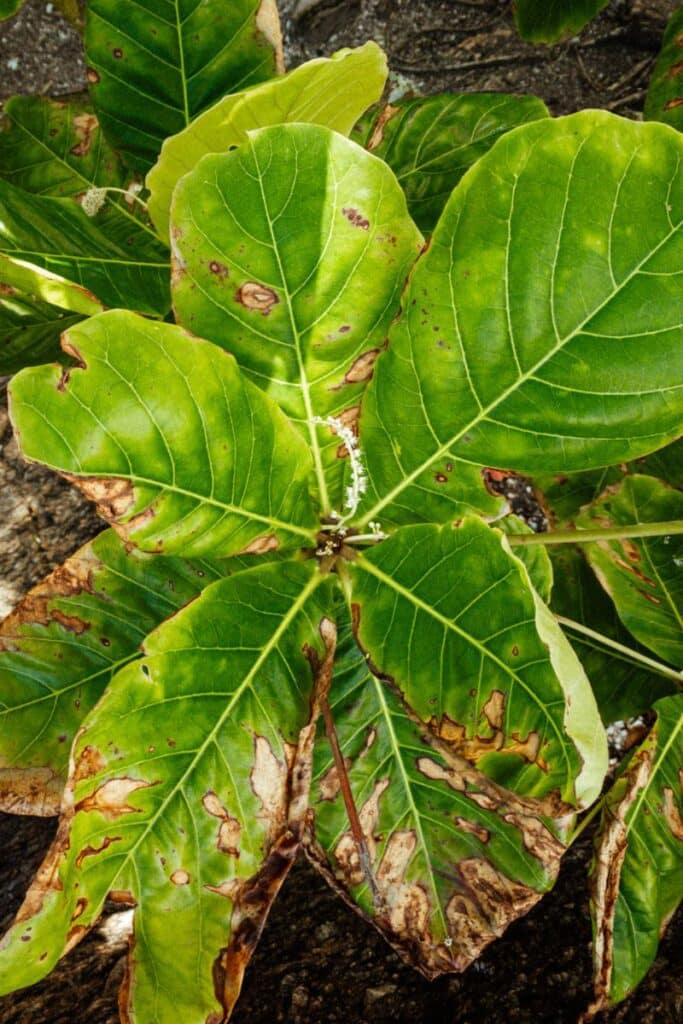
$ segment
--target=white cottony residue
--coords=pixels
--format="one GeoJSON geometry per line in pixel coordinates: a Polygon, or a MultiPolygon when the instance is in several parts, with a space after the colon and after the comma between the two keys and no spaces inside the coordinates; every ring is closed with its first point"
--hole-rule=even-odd
{"type": "Polygon", "coordinates": [[[367,478],[357,437],[352,428],[346,425],[338,418],[331,416],[324,418],[316,416],[313,421],[318,424],[328,426],[343,442],[349,455],[351,472],[351,482],[346,488],[345,505],[345,514],[343,518],[347,519],[354,515],[367,488],[367,478]]]}

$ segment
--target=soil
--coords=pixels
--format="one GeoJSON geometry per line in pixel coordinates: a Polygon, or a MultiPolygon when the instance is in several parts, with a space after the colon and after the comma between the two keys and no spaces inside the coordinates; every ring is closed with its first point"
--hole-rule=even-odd
{"type": "MultiPolygon", "coordinates": [[[[234,1020],[238,1024],[343,1024],[509,1024],[574,1024],[591,997],[590,926],[585,876],[590,854],[589,835],[568,852],[556,888],[525,918],[514,925],[464,974],[427,982],[400,961],[377,933],[339,900],[305,861],[297,864],[281,892],[250,967],[234,1020]]],[[[556,115],[594,105],[639,118],[647,81],[664,23],[677,5],[676,0],[614,0],[578,38],[551,48],[530,47],[516,38],[507,2],[441,0],[280,0],[290,65],[373,37],[388,51],[397,87],[423,93],[488,90],[539,94],[556,115]]],[[[102,527],[79,493],[52,474],[18,460],[6,413],[0,408],[0,612],[9,610],[21,594],[102,527]]],[[[0,999],[0,1024],[116,1024],[116,993],[122,974],[128,915],[114,912],[62,961],[50,977],[37,986],[0,999]]],[[[16,92],[44,92],[55,96],[83,89],[86,79],[79,38],[49,3],[28,0],[20,15],[0,25],[0,101],[16,92]]],[[[652,969],[631,999],[600,1018],[603,1024],[679,1024],[683,1021],[683,912],[673,918],[652,969]]],[[[0,816],[0,932],[10,922],[56,828],[53,820],[0,816]]]]}

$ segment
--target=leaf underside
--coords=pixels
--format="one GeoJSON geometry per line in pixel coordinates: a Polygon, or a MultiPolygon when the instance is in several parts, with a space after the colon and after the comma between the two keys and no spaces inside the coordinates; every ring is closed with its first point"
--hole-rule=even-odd
{"type": "Polygon", "coordinates": [[[69,314],[64,310],[35,298],[9,286],[0,286],[0,375],[12,374],[25,366],[34,365],[57,359],[63,355],[60,344],[60,334],[83,319],[80,314],[69,314]]]}
{"type": "Polygon", "coordinates": [[[648,120],[662,121],[681,131],[683,127],[683,9],[678,9],[670,18],[663,38],[661,51],[651,77],[644,106],[644,117],[648,120]]]}

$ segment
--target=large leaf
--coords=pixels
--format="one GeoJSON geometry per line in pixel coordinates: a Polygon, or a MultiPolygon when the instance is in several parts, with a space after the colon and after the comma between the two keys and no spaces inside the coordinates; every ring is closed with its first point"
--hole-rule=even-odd
{"type": "Polygon", "coordinates": [[[683,285],[683,137],[662,125],[632,123],[603,112],[589,111],[556,120],[543,119],[504,135],[458,184],[434,233],[430,247],[416,265],[403,299],[403,316],[390,333],[390,349],[380,361],[363,404],[360,438],[368,460],[369,485],[363,521],[445,521],[459,513],[459,472],[449,472],[456,460],[528,471],[568,471],[615,463],[647,453],[679,435],[683,424],[683,351],[680,322],[683,285]]]}
{"type": "Polygon", "coordinates": [[[97,218],[90,218],[74,199],[34,195],[0,180],[0,281],[23,289],[55,304],[81,312],[94,312],[103,306],[118,306],[153,315],[164,315],[169,309],[169,262],[167,252],[159,241],[144,233],[138,223],[115,211],[100,224],[97,218]],[[44,288],[45,273],[60,277],[51,291],[48,277],[44,288]]]}
{"type": "Polygon", "coordinates": [[[460,526],[408,526],[348,564],[357,638],[375,671],[392,685],[419,720],[435,731],[445,749],[476,764],[489,778],[521,795],[546,802],[548,809],[561,800],[566,808],[589,805],[599,793],[606,767],[605,738],[588,680],[563,633],[531,586],[523,564],[511,554],[503,536],[471,516],[460,526]]]}
{"type": "Polygon", "coordinates": [[[670,17],[662,43],[662,48],[651,77],[644,107],[644,115],[646,119],[666,122],[679,130],[683,130],[683,6],[670,17]]]}
{"type": "Polygon", "coordinates": [[[70,315],[64,310],[34,298],[8,286],[0,285],[0,375],[11,374],[27,365],[35,365],[60,357],[60,333],[81,320],[81,315],[70,315]]]}
{"type": "Polygon", "coordinates": [[[149,210],[159,233],[168,238],[172,191],[180,177],[194,168],[203,155],[224,152],[246,140],[247,132],[263,126],[289,122],[317,123],[347,135],[365,109],[380,97],[387,74],[386,57],[375,43],[369,42],[355,50],[343,49],[329,59],[323,58],[307,62],[282,77],[225,97],[197,118],[186,129],[164,141],[159,159],[145,179],[150,193],[149,210]]]}
{"type": "Polygon", "coordinates": [[[270,399],[241,376],[233,358],[212,344],[192,337],[176,326],[154,322],[124,311],[111,311],[76,326],[65,335],[64,348],[81,364],[63,373],[57,365],[24,369],[10,384],[11,413],[24,455],[62,471],[98,503],[98,510],[125,538],[145,550],[168,554],[225,556],[233,553],[266,551],[312,539],[316,519],[306,486],[313,463],[302,439],[270,399]]]}
{"type": "MultiPolygon", "coordinates": [[[[626,539],[603,540],[585,545],[586,556],[603,586],[614,602],[620,618],[629,631],[646,646],[676,666],[683,667],[683,539],[680,534],[626,539]]],[[[576,521],[579,528],[609,527],[683,520],[683,494],[652,477],[636,475],[627,477],[622,484],[609,487],[597,501],[585,509],[576,521]]]]}
{"type": "Polygon", "coordinates": [[[502,134],[517,126],[549,115],[545,104],[536,97],[486,93],[438,95],[399,100],[382,107],[367,125],[367,147],[388,163],[406,193],[411,214],[422,231],[427,233],[432,231],[453,189],[468,168],[484,154],[502,134]]]}
{"type": "MultiPolygon", "coordinates": [[[[606,724],[634,717],[650,709],[654,701],[677,691],[676,682],[659,674],[627,654],[601,642],[598,636],[585,634],[567,627],[566,634],[581,661],[592,687],[603,720],[606,724]]],[[[604,591],[585,558],[583,550],[571,545],[564,544],[549,547],[554,573],[554,584],[550,605],[554,612],[645,657],[651,656],[647,649],[641,646],[622,625],[613,602],[604,591]]]]}
{"type": "MultiPolygon", "coordinates": [[[[408,959],[430,978],[444,971],[463,970],[512,920],[529,910],[553,883],[564,847],[560,805],[526,798],[493,783],[464,750],[439,747],[436,735],[408,713],[394,690],[370,674],[365,660],[347,629],[341,634],[330,698],[337,733],[369,860],[363,869],[342,799],[339,774],[322,728],[317,739],[307,853],[337,888],[350,892],[362,911],[408,959]]],[[[464,675],[452,676],[450,689],[471,684],[464,675]]],[[[491,731],[482,717],[483,733],[491,731]]],[[[437,659],[431,656],[432,678],[437,659]]]]}
{"type": "Polygon", "coordinates": [[[28,814],[57,814],[66,776],[71,743],[80,724],[121,665],[139,656],[141,643],[149,632],[199,593],[209,583],[230,571],[214,562],[200,561],[190,562],[127,551],[113,531],[106,531],[79,551],[29,592],[0,627],[0,809],[6,812],[28,814]]]}
{"type": "Polygon", "coordinates": [[[521,36],[528,41],[539,43],[553,43],[577,33],[607,4],[609,0],[516,0],[514,7],[516,25],[521,36]]]}
{"type": "Polygon", "coordinates": [[[268,392],[299,426],[314,454],[323,513],[339,507],[347,448],[328,425],[317,426],[313,418],[334,416],[350,429],[355,429],[360,397],[381,350],[408,271],[423,240],[407,213],[404,196],[387,166],[340,135],[319,126],[300,124],[270,127],[251,134],[243,147],[233,153],[206,156],[176,187],[173,210],[174,305],[178,319],[186,328],[227,348],[254,382],[268,392]],[[332,467],[324,477],[323,466],[332,467]]]}
{"type": "Polygon", "coordinates": [[[121,1004],[126,1020],[161,1024],[224,1022],[238,993],[243,972],[270,903],[292,863],[306,801],[313,734],[309,726],[312,675],[304,649],[320,646],[318,627],[323,617],[317,594],[328,590],[313,561],[262,566],[210,585],[197,600],[147,638],[145,659],[123,668],[87,720],[73,751],[74,766],[58,834],[0,951],[0,992],[37,981],[98,919],[106,896],[135,905],[135,932],[121,1004]]]}
{"type": "Polygon", "coordinates": [[[592,872],[596,998],[592,1012],[623,999],[641,980],[655,957],[660,936],[683,896],[683,695],[661,699],[655,706],[657,720],[648,738],[632,756],[625,770],[608,795],[596,844],[596,854],[592,872]]]}
{"type": "Polygon", "coordinates": [[[156,159],[164,139],[182,130],[195,116],[226,93],[234,92],[274,76],[281,42],[275,0],[141,0],[90,0],[85,38],[86,57],[92,99],[101,124],[111,142],[131,166],[147,171],[156,159]]]}

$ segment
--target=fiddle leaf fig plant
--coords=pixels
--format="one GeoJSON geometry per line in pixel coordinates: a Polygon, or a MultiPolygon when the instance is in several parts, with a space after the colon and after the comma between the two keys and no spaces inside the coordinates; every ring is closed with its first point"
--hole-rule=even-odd
{"type": "Polygon", "coordinates": [[[656,937],[681,898],[681,674],[676,636],[681,498],[667,480],[683,418],[680,323],[683,271],[683,140],[669,125],[631,123],[598,110],[552,120],[541,104],[440,98],[367,114],[353,141],[346,137],[383,90],[385,59],[373,43],[221,97],[204,81],[206,33],[178,31],[174,42],[198,49],[181,62],[150,0],[134,47],[98,0],[87,32],[98,75],[96,110],[14,100],[4,138],[3,316],[11,327],[10,411],[21,452],[61,473],[94,502],[109,528],[29,593],[0,628],[0,809],[61,816],[55,839],[0,947],[0,993],[38,982],[96,923],[107,899],[134,909],[134,932],[120,1001],[122,1021],[211,1024],[227,1021],[271,905],[299,850],[426,977],[464,969],[553,886],[563,853],[594,813],[602,813],[593,877],[597,1012],[635,987],[656,952],[656,937]],[[602,798],[609,757],[605,729],[618,698],[588,676],[614,667],[628,674],[628,706],[658,714],[652,731],[602,798]],[[166,97],[175,136],[161,144],[161,122],[139,123],[129,101],[114,125],[118,70],[134,92],[154,28],[166,68],[148,86],[166,97]],[[550,531],[536,534],[512,515],[496,480],[515,470],[544,482],[550,531]],[[554,588],[555,545],[582,567],[554,588]],[[633,891],[650,845],[648,895],[633,891]],[[638,947],[623,923],[631,914],[648,934],[638,947]],[[461,126],[454,139],[438,130],[439,116],[461,126]],[[560,498],[562,479],[588,501],[560,498]],[[133,176],[154,161],[143,193],[133,176]],[[38,223],[47,234],[41,249],[28,237],[38,223]],[[663,837],[649,844],[655,815],[663,837]]]}

